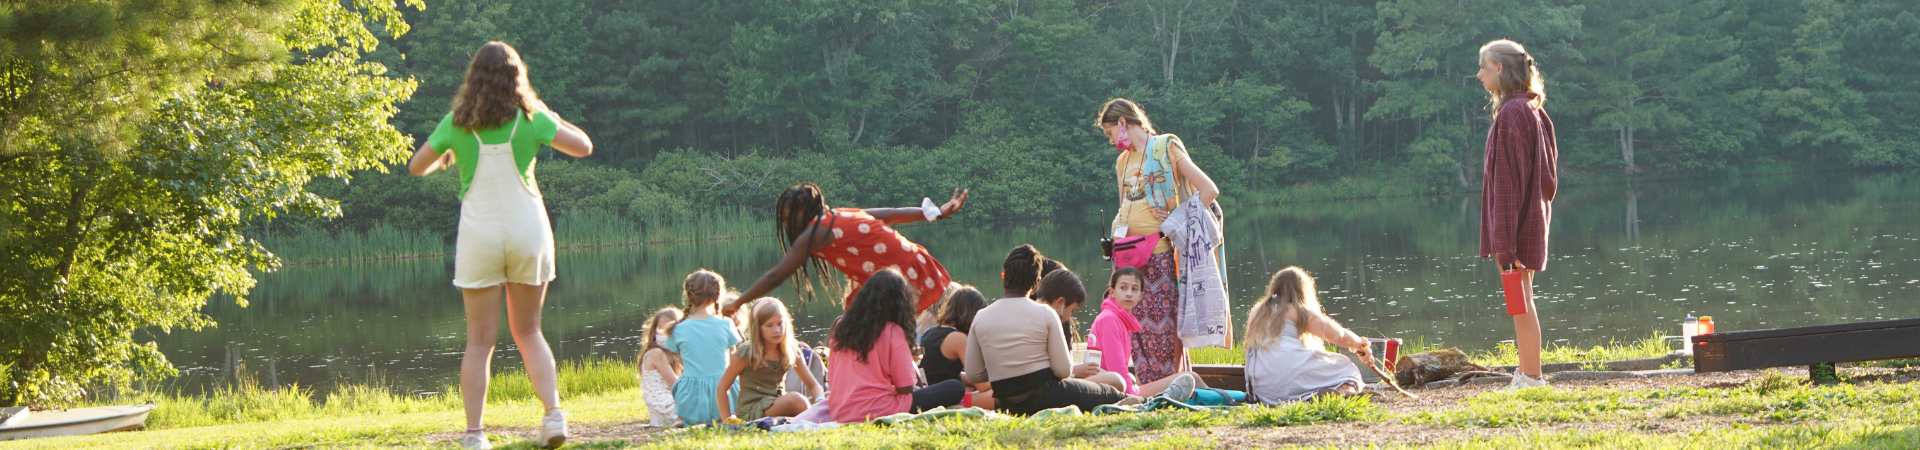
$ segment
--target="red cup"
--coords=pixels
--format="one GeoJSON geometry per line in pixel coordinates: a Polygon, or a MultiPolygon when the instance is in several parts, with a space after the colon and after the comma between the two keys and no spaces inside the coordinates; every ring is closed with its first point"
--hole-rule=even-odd
{"type": "Polygon", "coordinates": [[[1520,270],[1502,271],[1501,276],[1506,303],[1508,315],[1519,315],[1527,313],[1527,301],[1525,289],[1525,269],[1520,270]]]}
{"type": "Polygon", "coordinates": [[[1382,364],[1387,372],[1397,372],[1395,365],[1397,361],[1398,353],[1401,343],[1401,339],[1387,339],[1384,344],[1384,350],[1382,353],[1382,364]]]}

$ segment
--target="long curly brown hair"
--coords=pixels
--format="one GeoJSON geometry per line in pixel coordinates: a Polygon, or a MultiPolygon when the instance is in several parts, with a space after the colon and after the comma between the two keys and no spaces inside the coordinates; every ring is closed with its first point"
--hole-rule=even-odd
{"type": "Polygon", "coordinates": [[[515,114],[522,114],[529,118],[534,112],[547,110],[529,83],[526,67],[517,51],[505,42],[492,41],[482,45],[474,55],[452,104],[453,124],[459,128],[470,131],[486,130],[499,127],[515,119],[515,114]]]}
{"type": "Polygon", "coordinates": [[[888,324],[900,327],[909,349],[916,345],[911,334],[914,330],[914,298],[918,298],[918,291],[897,269],[888,268],[875,273],[855,294],[845,313],[833,326],[830,331],[832,349],[853,351],[861,362],[869,361],[868,355],[881,338],[888,324]]]}

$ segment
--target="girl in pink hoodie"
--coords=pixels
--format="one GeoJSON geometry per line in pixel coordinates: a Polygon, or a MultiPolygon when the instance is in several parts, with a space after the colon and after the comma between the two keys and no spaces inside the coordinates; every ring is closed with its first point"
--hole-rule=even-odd
{"type": "Polygon", "coordinates": [[[1130,371],[1132,360],[1132,334],[1141,330],[1141,326],[1131,311],[1143,296],[1143,277],[1136,267],[1120,267],[1115,270],[1109,281],[1108,297],[1102,303],[1100,312],[1090,328],[1087,343],[1087,362],[1075,367],[1075,376],[1111,385],[1129,394],[1149,397],[1162,394],[1183,401],[1191,396],[1194,388],[1201,387],[1199,377],[1191,372],[1182,372],[1141,385],[1130,371]],[[1094,360],[1097,351],[1098,361],[1094,360]]]}

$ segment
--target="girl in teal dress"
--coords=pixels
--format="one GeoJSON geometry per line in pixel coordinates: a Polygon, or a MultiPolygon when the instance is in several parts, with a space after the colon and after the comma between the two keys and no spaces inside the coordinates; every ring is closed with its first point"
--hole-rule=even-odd
{"type": "MultiPolygon", "coordinates": [[[[688,312],[685,318],[671,327],[666,348],[681,355],[684,373],[673,385],[674,409],[686,425],[710,424],[722,420],[715,393],[728,365],[730,348],[742,341],[733,322],[717,314],[716,305],[725,287],[724,279],[716,273],[702,269],[688,276],[683,287],[688,312]]],[[[730,392],[729,398],[737,397],[737,392],[730,392]]]]}

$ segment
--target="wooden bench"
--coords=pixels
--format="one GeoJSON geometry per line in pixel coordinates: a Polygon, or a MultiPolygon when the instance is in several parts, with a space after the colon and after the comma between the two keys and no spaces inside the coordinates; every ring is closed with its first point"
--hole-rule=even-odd
{"type": "Polygon", "coordinates": [[[1703,373],[1804,365],[1809,367],[1809,375],[1817,381],[1829,380],[1835,363],[1920,357],[1920,319],[1899,319],[1806,327],[1724,332],[1693,336],[1695,372],[1703,373]]]}
{"type": "Polygon", "coordinates": [[[1244,366],[1238,365],[1209,365],[1197,364],[1191,366],[1193,371],[1199,376],[1205,385],[1212,388],[1242,391],[1246,391],[1246,382],[1244,374],[1244,366]]]}

